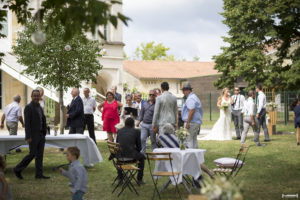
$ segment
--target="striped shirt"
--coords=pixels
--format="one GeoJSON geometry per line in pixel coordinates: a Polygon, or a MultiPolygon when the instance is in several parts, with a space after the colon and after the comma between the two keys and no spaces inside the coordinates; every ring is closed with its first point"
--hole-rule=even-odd
{"type": "Polygon", "coordinates": [[[179,148],[179,142],[177,138],[174,134],[170,134],[167,133],[163,134],[158,137],[159,141],[164,148],[179,148]]]}

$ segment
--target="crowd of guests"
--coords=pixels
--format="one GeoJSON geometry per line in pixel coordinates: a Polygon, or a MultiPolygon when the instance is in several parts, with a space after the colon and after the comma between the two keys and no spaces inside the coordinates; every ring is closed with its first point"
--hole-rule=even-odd
{"type": "MultiPolygon", "coordinates": [[[[161,84],[161,89],[156,88],[149,91],[148,95],[148,100],[142,100],[142,95],[138,92],[133,95],[129,94],[125,96],[126,103],[124,105],[115,101],[112,92],[108,92],[106,96],[107,98],[105,102],[99,105],[98,109],[102,112],[103,124],[103,130],[107,131],[109,140],[111,141],[115,141],[120,144],[124,158],[125,157],[133,158],[139,161],[139,167],[140,169],[137,178],[138,184],[144,184],[143,178],[144,162],[147,145],[147,141],[150,136],[151,143],[151,151],[158,147],[179,148],[179,142],[174,131],[177,127],[179,118],[177,103],[177,99],[169,90],[169,85],[166,81],[161,84]],[[117,133],[116,139],[114,140],[113,133],[117,133]],[[111,126],[111,129],[106,128],[111,126]]],[[[189,130],[190,134],[187,140],[186,146],[189,148],[198,148],[197,135],[199,134],[203,116],[203,112],[200,100],[198,98],[192,91],[191,85],[187,83],[182,88],[182,90],[186,100],[181,113],[181,117],[184,122],[184,126],[189,130]]],[[[214,174],[204,165],[200,167],[211,176],[214,174]]],[[[121,181],[123,177],[120,171],[118,177],[121,181]]]]}
{"type": "Polygon", "coordinates": [[[257,84],[255,91],[253,90],[248,90],[248,97],[246,101],[244,95],[240,94],[240,89],[235,87],[234,92],[235,94],[231,98],[231,102],[232,106],[231,107],[232,119],[234,123],[236,134],[236,139],[241,140],[241,144],[245,144],[247,134],[251,125],[254,132],[254,137],[253,141],[256,142],[256,146],[264,146],[264,144],[260,144],[259,137],[261,126],[263,129],[265,137],[264,142],[269,142],[270,140],[267,125],[266,119],[267,109],[267,101],[266,96],[263,91],[263,87],[262,84],[257,84]],[[255,98],[257,92],[257,101],[255,104],[255,98]]]}
{"type": "MultiPolygon", "coordinates": [[[[116,141],[121,147],[122,157],[132,158],[138,161],[139,171],[137,177],[138,185],[146,184],[143,180],[144,162],[148,139],[150,136],[152,152],[157,147],[174,148],[179,148],[179,141],[174,131],[178,128],[179,114],[177,104],[177,99],[169,90],[169,83],[163,82],[160,89],[156,88],[149,91],[148,95],[148,100],[143,100],[140,92],[125,95],[125,104],[121,103],[122,95],[116,92],[117,88],[114,86],[106,94],[106,100],[98,106],[94,98],[90,96],[90,92],[89,88],[85,88],[83,92],[84,96],[81,99],[78,87],[73,89],[71,93],[72,100],[67,108],[67,127],[69,127],[69,134],[82,134],[87,126],[89,135],[96,144],[94,121],[94,112],[98,109],[102,114],[103,130],[107,132],[108,141],[116,141]]],[[[35,158],[35,179],[48,179],[51,177],[43,175],[43,157],[47,127],[45,113],[45,101],[42,87],[32,91],[31,97],[32,101],[24,108],[24,121],[22,115],[22,110],[20,106],[21,97],[18,95],[14,96],[13,102],[6,107],[1,119],[1,128],[4,128],[4,120],[10,135],[16,135],[18,130],[18,122],[20,122],[25,129],[25,139],[29,145],[29,154],[24,157],[13,169],[15,174],[19,179],[23,179],[22,172],[30,163],[35,158]]],[[[265,141],[269,141],[269,136],[266,124],[266,97],[262,90],[262,85],[257,85],[256,90],[258,94],[257,106],[257,110],[254,102],[255,94],[253,90],[249,90],[247,100],[240,93],[239,88],[235,88],[235,94],[230,98],[232,119],[235,125],[236,139],[240,139],[242,144],[245,143],[246,137],[250,126],[256,127],[258,131],[255,130],[254,141],[259,142],[258,136],[260,127],[263,127],[265,135],[265,141]]],[[[185,144],[187,148],[198,148],[197,136],[200,132],[200,128],[203,120],[203,111],[201,103],[190,84],[186,83],[181,89],[184,95],[185,101],[183,105],[180,117],[184,123],[184,127],[190,132],[185,144]]],[[[66,153],[66,157],[70,164],[69,171],[59,168],[60,173],[70,179],[73,199],[81,199],[86,191],[87,178],[87,174],[84,168],[78,160],[81,151],[76,147],[69,147],[66,153]]],[[[3,174],[5,167],[5,160],[0,155],[0,185],[1,199],[10,199],[11,193],[3,174]]],[[[300,111],[300,99],[296,99],[290,107],[294,112],[295,126],[297,133],[297,145],[299,145],[300,111]]],[[[215,174],[202,164],[201,169],[213,178],[215,174]]],[[[121,171],[117,171],[119,180],[123,179],[121,171]]]]}

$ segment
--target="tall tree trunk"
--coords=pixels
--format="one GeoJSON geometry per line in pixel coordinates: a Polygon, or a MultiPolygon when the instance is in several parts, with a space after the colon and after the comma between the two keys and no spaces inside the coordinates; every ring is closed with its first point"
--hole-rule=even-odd
{"type": "Polygon", "coordinates": [[[60,134],[64,134],[64,120],[65,116],[64,111],[63,94],[63,90],[61,87],[59,90],[59,98],[60,114],[60,134]]]}

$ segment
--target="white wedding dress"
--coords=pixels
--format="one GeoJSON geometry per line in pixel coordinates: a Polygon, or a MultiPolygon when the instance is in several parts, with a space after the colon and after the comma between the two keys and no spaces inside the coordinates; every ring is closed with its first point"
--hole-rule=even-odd
{"type": "MultiPolygon", "coordinates": [[[[199,140],[232,140],[231,125],[231,107],[227,108],[225,112],[224,109],[220,109],[220,116],[218,120],[214,125],[210,133],[199,140]]],[[[221,104],[224,102],[226,102],[230,104],[230,99],[227,100],[227,102],[223,96],[221,104]]]]}

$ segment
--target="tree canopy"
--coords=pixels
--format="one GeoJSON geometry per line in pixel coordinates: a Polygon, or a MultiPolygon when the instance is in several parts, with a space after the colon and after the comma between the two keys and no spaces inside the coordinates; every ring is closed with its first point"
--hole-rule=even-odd
{"type": "Polygon", "coordinates": [[[227,36],[222,39],[230,45],[222,48],[222,53],[214,57],[216,63],[215,68],[222,74],[215,84],[218,88],[227,87],[233,87],[236,80],[240,78],[249,83],[249,89],[259,82],[270,88],[299,89],[300,81],[300,46],[299,42],[300,38],[300,0],[279,0],[275,1],[271,0],[242,0],[238,1],[232,0],[224,0],[224,12],[220,14],[226,19],[222,22],[230,28],[227,36]]]}
{"type": "MultiPolygon", "coordinates": [[[[90,0],[86,1],[68,0],[43,0],[40,7],[39,12],[33,13],[35,20],[40,16],[41,23],[46,14],[48,18],[47,28],[51,27],[55,27],[59,24],[64,27],[64,32],[62,36],[65,41],[71,39],[74,35],[85,32],[91,32],[94,34],[99,34],[101,38],[105,38],[103,33],[95,27],[107,25],[109,22],[116,28],[119,20],[120,21],[127,25],[128,17],[119,12],[115,13],[110,12],[110,9],[113,4],[120,4],[119,1],[112,0],[108,1],[90,0]]],[[[33,8],[28,7],[33,0],[16,0],[0,0],[0,3],[4,4],[3,8],[7,8],[15,13],[17,17],[19,23],[24,24],[32,18],[33,8]]],[[[0,12],[0,22],[4,20],[4,12],[0,12]]],[[[2,28],[0,24],[0,31],[2,28]]]]}
{"type": "Polygon", "coordinates": [[[155,42],[150,42],[146,43],[142,43],[136,48],[135,55],[136,58],[142,60],[169,60],[174,61],[175,59],[173,55],[171,55],[167,54],[167,50],[168,52],[170,48],[166,47],[161,43],[160,43],[156,45],[155,42]]]}
{"type": "Polygon", "coordinates": [[[47,40],[41,45],[35,45],[31,40],[31,35],[36,31],[37,23],[29,22],[26,26],[25,30],[19,34],[17,41],[16,40],[17,45],[13,47],[14,52],[18,58],[18,62],[28,67],[22,72],[34,77],[37,83],[45,86],[49,86],[66,90],[71,87],[79,87],[83,80],[89,81],[90,80],[96,82],[96,77],[101,67],[101,66],[97,58],[100,56],[100,50],[98,42],[94,41],[89,41],[83,33],[78,33],[71,39],[65,42],[62,37],[66,31],[62,25],[58,24],[55,29],[51,28],[47,28],[47,24],[45,24],[40,28],[47,34],[47,40]]]}
{"type": "Polygon", "coordinates": [[[66,31],[65,27],[58,23],[55,28],[47,26],[48,18],[46,18],[45,21],[40,28],[45,34],[46,32],[47,39],[43,44],[39,45],[34,44],[31,39],[32,35],[36,30],[38,26],[36,22],[28,22],[25,26],[24,32],[20,32],[17,41],[16,40],[17,45],[13,47],[14,52],[18,58],[18,62],[28,67],[22,72],[35,78],[36,83],[56,89],[60,92],[59,100],[60,106],[61,132],[63,132],[64,126],[63,120],[64,116],[63,97],[63,91],[65,91],[71,87],[80,87],[82,81],[90,81],[97,82],[96,77],[102,67],[99,62],[98,57],[100,57],[100,50],[98,42],[88,40],[84,34],[79,32],[73,35],[72,39],[64,42],[63,37],[66,31]]]}

